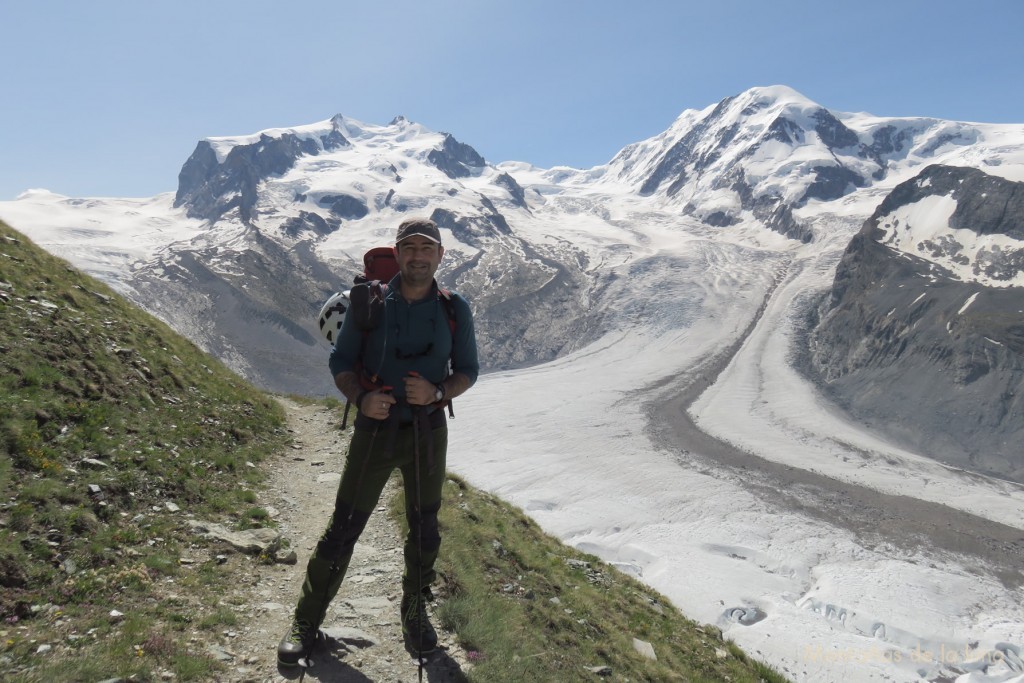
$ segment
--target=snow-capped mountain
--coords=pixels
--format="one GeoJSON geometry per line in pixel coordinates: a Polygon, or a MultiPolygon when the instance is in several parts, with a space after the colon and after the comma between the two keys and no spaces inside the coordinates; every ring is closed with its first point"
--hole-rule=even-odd
{"type": "MultiPolygon", "coordinates": [[[[427,213],[450,234],[445,282],[474,297],[480,311],[478,324],[490,346],[485,349],[489,367],[506,367],[551,358],[587,336],[575,321],[583,312],[569,316],[564,333],[548,334],[551,307],[569,308],[569,298],[591,287],[563,246],[553,253],[514,234],[501,211],[529,213],[522,189],[510,175],[485,162],[471,147],[400,117],[381,127],[337,116],[323,123],[238,138],[218,138],[201,141],[181,172],[173,206],[189,217],[206,221],[211,230],[191,246],[182,245],[156,267],[132,278],[156,290],[166,287],[169,272],[183,269],[193,274],[180,281],[220,277],[219,309],[202,315],[217,321],[203,343],[216,349],[220,339],[245,339],[237,354],[225,346],[218,351],[264,383],[295,391],[332,391],[321,364],[309,361],[323,351],[308,324],[327,295],[348,285],[366,248],[389,243],[402,214],[427,213]],[[532,295],[532,306],[513,317],[491,309],[510,298],[532,295]],[[255,341],[247,331],[252,323],[262,329],[268,321],[276,321],[265,341],[255,341]],[[539,295],[534,291],[555,276],[573,285],[562,290],[551,287],[539,295]],[[511,340],[533,339],[526,349],[511,340]],[[200,251],[192,260],[183,257],[197,246],[200,251]],[[293,324],[275,315],[286,310],[293,324]],[[198,272],[209,267],[217,276],[198,272]],[[279,275],[290,273],[285,283],[279,275]]],[[[184,287],[172,297],[161,296],[164,315],[170,319],[189,317],[188,310],[205,309],[184,287]]]]}
{"type": "Polygon", "coordinates": [[[685,111],[664,134],[624,148],[610,163],[605,174],[638,189],[640,195],[662,194],[670,204],[710,225],[725,226],[753,218],[789,236],[809,241],[816,208],[801,212],[807,205],[831,202],[850,195],[856,189],[874,186],[891,187],[891,177],[905,177],[908,171],[936,161],[952,164],[996,163],[1007,150],[1002,148],[1003,136],[1019,137],[1020,126],[983,126],[923,118],[885,118],[833,112],[782,86],[753,89],[700,111],[685,111]]]}
{"type": "MultiPolygon", "coordinates": [[[[701,110],[685,111],[664,133],[628,146],[606,164],[590,169],[538,168],[521,161],[489,162],[465,143],[399,117],[383,126],[337,116],[317,124],[202,140],[180,171],[178,191],[147,199],[72,199],[37,190],[0,205],[0,217],[42,245],[105,279],[250,378],[274,390],[333,394],[315,316],[326,297],[351,283],[366,248],[391,243],[397,223],[410,215],[429,215],[441,225],[446,249],[440,280],[470,298],[487,374],[459,410],[486,430],[453,431],[455,467],[470,471],[536,516],[545,527],[650,581],[698,616],[718,623],[742,644],[777,658],[797,680],[905,680],[915,646],[955,642],[974,652],[1010,657],[1019,642],[1014,615],[985,616],[995,603],[1019,604],[1021,554],[1018,527],[1024,500],[1015,484],[960,474],[936,461],[1021,480],[1023,274],[1020,196],[1024,172],[1024,127],[831,112],[786,87],[754,88],[701,110]],[[1006,585],[977,585],[924,559],[878,549],[907,547],[895,536],[873,544],[876,522],[895,518],[943,552],[960,552],[959,539],[978,536],[990,555],[974,562],[1006,585]],[[903,669],[881,656],[858,678],[828,653],[868,653],[875,643],[907,655],[903,669]],[[920,503],[922,512],[883,508],[859,488],[920,503]],[[841,511],[827,516],[833,498],[812,493],[825,480],[839,482],[841,511]],[[767,511],[765,499],[791,499],[807,519],[767,511]],[[957,542],[929,536],[938,513],[957,542]],[[959,603],[933,587],[946,579],[958,585],[959,603]],[[720,514],[714,533],[733,541],[707,537],[705,514],[720,514]],[[803,650],[815,635],[827,647],[810,660],[803,650]],[[890,615],[886,599],[907,608],[890,615]],[[911,511],[927,520],[911,527],[911,511]]],[[[907,675],[950,678],[968,669],[928,661],[907,675]]]]}
{"type": "MultiPolygon", "coordinates": [[[[959,123],[924,118],[896,119],[832,112],[784,86],[752,89],[699,111],[687,110],[662,134],[628,146],[603,167],[540,169],[518,162],[489,163],[467,144],[399,117],[385,125],[366,124],[340,115],[316,124],[201,140],[180,171],[177,193],[142,201],[63,198],[35,191],[0,206],[0,214],[47,246],[120,285],[139,301],[258,383],[278,390],[329,393],[334,389],[323,368],[323,345],[312,322],[321,302],[351,281],[366,248],[389,243],[395,226],[406,214],[428,214],[444,229],[448,253],[441,280],[473,300],[487,370],[516,367],[551,360],[636,323],[647,311],[685,321],[672,303],[653,305],[647,293],[664,290],[674,257],[651,237],[668,232],[680,246],[693,239],[741,241],[775,257],[794,258],[849,239],[889,191],[932,164],[973,167],[1014,177],[1024,159],[1024,127],[959,123]]],[[[927,259],[949,275],[982,288],[1010,288],[1002,297],[1012,300],[1021,285],[1021,235],[1005,227],[994,237],[959,214],[951,226],[918,208],[914,222],[892,214],[880,226],[887,249],[927,259]],[[975,233],[971,248],[952,249],[975,233]]],[[[866,417],[874,393],[857,398],[841,387],[861,374],[855,362],[837,370],[836,353],[870,344],[850,325],[839,333],[816,332],[815,366],[832,385],[834,395],[866,417]]],[[[986,208],[985,188],[962,192],[986,208]]],[[[894,356],[889,375],[900,378],[901,367],[894,356]]]]}

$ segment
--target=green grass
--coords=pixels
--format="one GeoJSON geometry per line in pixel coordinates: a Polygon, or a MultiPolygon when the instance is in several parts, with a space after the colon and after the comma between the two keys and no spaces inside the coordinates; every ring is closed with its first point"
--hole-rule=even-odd
{"type": "MultiPolygon", "coordinates": [[[[438,618],[442,626],[455,632],[462,647],[469,653],[473,664],[467,675],[469,680],[491,683],[529,681],[595,681],[594,667],[609,667],[614,681],[783,681],[787,679],[767,666],[747,657],[736,645],[724,641],[714,626],[701,626],[682,615],[661,595],[596,558],[573,549],[541,531],[529,517],[498,498],[476,490],[459,477],[449,475],[440,517],[442,533],[438,618]],[[652,643],[657,660],[646,659],[635,651],[633,638],[652,643]]],[[[404,525],[402,496],[393,502],[391,513],[404,525]]]]}
{"type": "Polygon", "coordinates": [[[232,523],[239,529],[269,523],[264,511],[252,505],[264,474],[257,464],[287,442],[283,413],[278,404],[154,318],[123,300],[105,285],[86,276],[32,244],[27,238],[0,222],[0,678],[25,681],[92,680],[132,676],[147,681],[163,670],[173,672],[178,680],[209,680],[217,666],[205,651],[194,652],[185,631],[193,627],[190,611],[201,610],[200,628],[216,629],[225,616],[202,602],[234,579],[210,558],[185,571],[178,562],[183,555],[204,558],[203,542],[187,533],[185,514],[232,523]],[[174,612],[167,593],[194,596],[174,612]],[[111,608],[125,613],[125,619],[112,619],[111,608]],[[166,504],[175,503],[181,511],[171,514],[166,504]]]}

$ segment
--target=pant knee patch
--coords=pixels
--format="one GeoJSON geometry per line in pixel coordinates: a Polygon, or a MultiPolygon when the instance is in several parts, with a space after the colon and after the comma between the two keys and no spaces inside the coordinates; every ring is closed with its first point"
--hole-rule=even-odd
{"type": "Polygon", "coordinates": [[[331,523],[318,542],[317,553],[321,557],[334,561],[352,552],[356,542],[367,524],[370,513],[352,509],[348,506],[337,508],[332,516],[331,523]]]}

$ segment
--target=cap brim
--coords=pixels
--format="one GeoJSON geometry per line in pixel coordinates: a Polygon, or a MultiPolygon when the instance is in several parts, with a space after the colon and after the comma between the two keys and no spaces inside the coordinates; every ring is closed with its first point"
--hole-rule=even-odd
{"type": "Polygon", "coordinates": [[[420,236],[424,237],[437,244],[441,244],[441,240],[432,235],[421,232],[415,232],[403,235],[399,237],[396,243],[399,243],[411,237],[416,236],[420,236]]]}

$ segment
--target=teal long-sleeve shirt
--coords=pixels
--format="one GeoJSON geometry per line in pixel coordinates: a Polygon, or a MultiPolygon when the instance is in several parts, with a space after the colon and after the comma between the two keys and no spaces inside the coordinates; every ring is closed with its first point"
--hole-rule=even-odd
{"type": "MultiPolygon", "coordinates": [[[[390,386],[395,397],[402,400],[405,396],[403,378],[413,371],[434,384],[448,377],[448,361],[452,361],[452,371],[465,375],[472,385],[478,377],[479,366],[472,314],[468,302],[458,294],[451,294],[455,318],[455,331],[451,331],[445,309],[435,285],[429,297],[412,303],[406,302],[400,293],[400,274],[389,283],[380,324],[366,335],[364,345],[363,333],[351,315],[351,306],[347,312],[329,360],[332,377],[343,371],[360,372],[360,352],[362,348],[362,369],[368,376],[377,375],[382,385],[390,386]]],[[[398,419],[408,422],[412,417],[408,404],[400,400],[403,407],[398,419]]]]}

